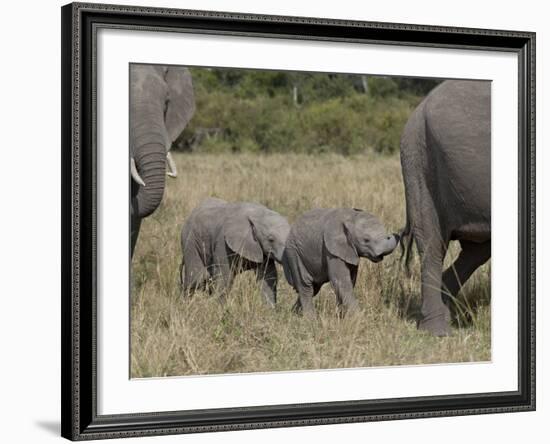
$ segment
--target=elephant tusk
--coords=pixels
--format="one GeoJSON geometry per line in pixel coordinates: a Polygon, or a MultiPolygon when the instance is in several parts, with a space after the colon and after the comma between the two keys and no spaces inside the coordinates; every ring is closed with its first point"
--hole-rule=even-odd
{"type": "Polygon", "coordinates": [[[140,176],[138,172],[134,158],[132,157],[130,162],[130,166],[131,176],[134,180],[134,181],[140,185],[145,187],[146,185],[142,178],[140,176]]]}
{"type": "Polygon", "coordinates": [[[169,171],[167,171],[167,175],[173,178],[176,178],[178,174],[176,165],[170,152],[168,152],[166,158],[167,158],[167,162],[169,169],[169,171]]]}

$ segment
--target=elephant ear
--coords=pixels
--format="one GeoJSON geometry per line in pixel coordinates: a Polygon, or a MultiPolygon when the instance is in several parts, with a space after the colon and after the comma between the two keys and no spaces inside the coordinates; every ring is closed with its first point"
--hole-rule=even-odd
{"type": "Polygon", "coordinates": [[[332,255],[340,258],[349,264],[358,265],[359,261],[359,257],[349,235],[349,230],[353,221],[344,219],[337,213],[332,216],[325,225],[323,234],[325,245],[328,250],[332,255]]]}
{"type": "Polygon", "coordinates": [[[174,142],[190,121],[195,111],[195,101],[191,76],[189,70],[185,68],[172,67],[168,67],[165,74],[165,79],[168,89],[165,117],[165,122],[170,142],[174,142]]]}
{"type": "Polygon", "coordinates": [[[224,235],[226,243],[232,251],[252,262],[259,263],[263,263],[263,251],[260,244],[256,239],[254,235],[252,223],[248,217],[243,215],[229,217],[224,225],[224,235]]]}

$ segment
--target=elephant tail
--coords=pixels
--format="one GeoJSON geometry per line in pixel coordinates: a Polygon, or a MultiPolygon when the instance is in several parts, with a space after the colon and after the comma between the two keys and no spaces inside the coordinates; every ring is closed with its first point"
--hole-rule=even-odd
{"type": "Polygon", "coordinates": [[[418,209],[421,208],[420,186],[419,181],[423,171],[423,166],[422,162],[427,153],[425,130],[426,126],[424,113],[425,99],[413,112],[406,124],[401,137],[400,146],[400,157],[404,187],[405,197],[406,222],[404,227],[401,232],[400,240],[401,254],[401,261],[405,260],[405,271],[408,277],[411,275],[410,264],[412,254],[413,242],[415,242],[415,229],[417,225],[418,217],[418,209]]]}
{"type": "Polygon", "coordinates": [[[401,261],[405,260],[405,269],[408,277],[410,275],[410,262],[411,256],[412,246],[414,239],[414,234],[411,228],[411,225],[409,217],[407,217],[406,226],[400,231],[400,240],[399,240],[401,252],[401,261]]]}
{"type": "Polygon", "coordinates": [[[183,254],[181,260],[181,261],[179,269],[179,278],[180,288],[183,288],[184,280],[184,259],[183,254]]]}

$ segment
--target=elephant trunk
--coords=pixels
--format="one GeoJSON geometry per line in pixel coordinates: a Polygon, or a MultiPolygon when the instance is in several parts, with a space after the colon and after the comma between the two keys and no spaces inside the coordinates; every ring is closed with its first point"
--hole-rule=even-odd
{"type": "Polygon", "coordinates": [[[387,236],[384,240],[380,254],[380,256],[385,256],[393,252],[394,250],[397,246],[399,242],[399,235],[395,233],[394,234],[387,236]]]}
{"type": "Polygon", "coordinates": [[[399,242],[399,234],[394,234],[392,235],[387,235],[377,240],[375,245],[372,251],[372,256],[370,255],[367,257],[374,262],[378,262],[382,260],[386,256],[392,253],[398,244],[399,242]]]}
{"type": "Polygon", "coordinates": [[[140,146],[136,151],[134,158],[141,177],[145,185],[140,185],[134,201],[135,203],[135,213],[138,217],[143,218],[148,216],[156,210],[160,204],[164,193],[166,168],[166,158],[164,144],[160,143],[147,143],[140,146]]]}
{"type": "MultiPolygon", "coordinates": [[[[150,118],[143,122],[134,122],[134,127],[132,144],[133,158],[136,167],[143,184],[138,184],[138,188],[133,200],[132,214],[139,218],[143,218],[148,216],[156,210],[160,204],[164,193],[166,169],[166,131],[163,124],[162,115],[162,111],[158,109],[158,116],[155,120],[150,118]]],[[[151,116],[151,112],[142,114],[151,116]]]]}

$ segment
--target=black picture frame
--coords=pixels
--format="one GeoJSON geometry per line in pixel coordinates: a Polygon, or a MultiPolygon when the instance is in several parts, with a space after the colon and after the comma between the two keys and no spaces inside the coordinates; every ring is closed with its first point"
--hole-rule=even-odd
{"type": "Polygon", "coordinates": [[[278,427],[524,411],[535,410],[535,34],[530,32],[459,28],[299,17],[290,17],[92,4],[73,3],[62,7],[62,98],[62,330],[62,437],[77,440],[278,427]],[[518,148],[519,170],[519,228],[518,387],[517,391],[460,395],[283,405],[101,416],[97,414],[96,357],[96,237],[95,86],[94,80],[96,30],[101,27],[160,30],[332,41],[505,51],[517,53],[519,70],[519,131],[518,148]]]}

